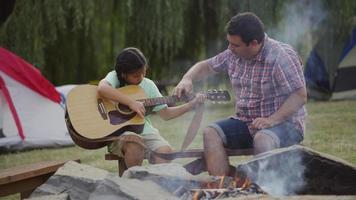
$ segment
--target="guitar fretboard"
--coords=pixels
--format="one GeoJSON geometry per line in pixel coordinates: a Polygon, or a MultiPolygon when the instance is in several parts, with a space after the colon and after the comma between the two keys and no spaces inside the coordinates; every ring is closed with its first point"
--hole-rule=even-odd
{"type": "MultiPolygon", "coordinates": [[[[174,104],[177,102],[184,101],[186,102],[192,99],[196,95],[184,95],[179,98],[178,97],[177,95],[174,95],[170,96],[160,97],[144,99],[140,99],[137,101],[143,102],[144,106],[146,107],[159,105],[166,104],[174,104]]],[[[230,100],[230,96],[228,92],[226,91],[214,91],[216,92],[212,92],[205,94],[204,94],[206,99],[216,102],[225,102],[230,100]]]]}
{"type": "Polygon", "coordinates": [[[171,96],[161,97],[154,98],[144,99],[137,100],[143,102],[144,106],[153,106],[165,104],[172,104],[177,103],[175,102],[182,100],[175,95],[171,96]]]}

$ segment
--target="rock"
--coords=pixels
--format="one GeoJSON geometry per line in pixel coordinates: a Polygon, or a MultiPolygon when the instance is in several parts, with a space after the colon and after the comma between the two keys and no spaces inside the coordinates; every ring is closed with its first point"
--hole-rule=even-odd
{"type": "Polygon", "coordinates": [[[151,181],[144,181],[133,179],[121,178],[109,172],[86,165],[73,162],[68,162],[63,166],[41,186],[39,187],[31,194],[30,199],[39,199],[43,198],[50,199],[59,199],[64,198],[63,195],[67,195],[68,199],[74,200],[99,199],[120,199],[129,200],[133,199],[137,200],[142,199],[177,199],[177,198],[155,183],[151,181]]]}
{"type": "Polygon", "coordinates": [[[138,166],[132,167],[125,171],[122,177],[131,178],[140,178],[137,176],[141,176],[139,174],[145,175],[146,174],[166,176],[173,176],[179,178],[186,179],[193,178],[194,176],[187,172],[185,168],[181,165],[176,163],[166,163],[162,164],[158,164],[142,166],[138,166]]]}
{"type": "Polygon", "coordinates": [[[202,183],[205,183],[210,181],[214,178],[206,175],[199,175],[195,176],[187,172],[184,167],[176,163],[166,163],[164,164],[159,164],[144,166],[138,166],[130,168],[124,172],[123,177],[127,178],[131,178],[143,180],[149,180],[154,182],[164,188],[171,193],[175,193],[178,190],[183,187],[190,188],[200,188],[202,183]]]}

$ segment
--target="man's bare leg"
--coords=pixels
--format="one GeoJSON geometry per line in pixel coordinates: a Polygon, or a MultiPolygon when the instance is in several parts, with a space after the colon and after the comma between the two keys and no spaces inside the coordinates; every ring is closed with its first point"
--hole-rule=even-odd
{"type": "Polygon", "coordinates": [[[141,166],[144,158],[144,148],[140,145],[134,142],[126,142],[123,147],[124,158],[126,166],[129,168],[133,166],[141,166]]]}
{"type": "MultiPolygon", "coordinates": [[[[152,160],[150,162],[154,163],[152,164],[168,163],[170,162],[170,160],[166,160],[161,158],[158,156],[152,155],[152,160]]],[[[172,149],[168,146],[161,146],[163,147],[159,147],[158,149],[154,150],[159,153],[171,153],[172,151],[172,149]]]]}
{"type": "Polygon", "coordinates": [[[254,137],[254,153],[255,155],[272,150],[278,148],[278,147],[275,141],[272,136],[268,135],[261,131],[258,131],[254,137]]]}
{"type": "Polygon", "coordinates": [[[204,131],[203,135],[204,145],[204,155],[206,163],[207,168],[210,175],[219,176],[228,175],[229,173],[229,163],[224,146],[223,147],[223,142],[221,138],[218,134],[215,129],[207,127],[204,131]]]}

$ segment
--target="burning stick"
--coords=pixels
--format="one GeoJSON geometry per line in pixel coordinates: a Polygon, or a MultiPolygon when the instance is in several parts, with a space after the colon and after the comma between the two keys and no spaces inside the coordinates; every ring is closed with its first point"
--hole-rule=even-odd
{"type": "Polygon", "coordinates": [[[190,191],[195,192],[202,192],[200,191],[209,192],[220,192],[218,193],[224,192],[229,190],[226,188],[222,188],[220,189],[190,189],[190,191]]]}
{"type": "Polygon", "coordinates": [[[203,198],[204,199],[217,199],[215,198],[220,197],[228,192],[228,190],[226,189],[192,189],[189,191],[194,192],[193,199],[194,200],[198,200],[203,198]]]}
{"type": "Polygon", "coordinates": [[[180,196],[186,192],[188,190],[183,186],[179,186],[173,193],[173,195],[178,196],[180,196]]]}
{"type": "Polygon", "coordinates": [[[193,200],[198,200],[203,196],[201,194],[203,193],[200,191],[196,191],[193,196],[193,200]]]}
{"type": "MultiPolygon", "coordinates": [[[[194,189],[188,189],[188,191],[192,195],[194,200],[207,199],[217,199],[231,197],[243,196],[253,194],[268,194],[262,190],[257,184],[253,183],[250,179],[245,177],[244,179],[238,178],[234,180],[236,180],[240,182],[241,187],[234,187],[238,184],[234,181],[230,182],[229,187],[225,188],[221,188],[225,186],[223,184],[226,179],[225,177],[221,177],[221,178],[219,182],[219,188],[194,189]]],[[[211,186],[211,183],[208,183],[207,186],[211,186]]]]}

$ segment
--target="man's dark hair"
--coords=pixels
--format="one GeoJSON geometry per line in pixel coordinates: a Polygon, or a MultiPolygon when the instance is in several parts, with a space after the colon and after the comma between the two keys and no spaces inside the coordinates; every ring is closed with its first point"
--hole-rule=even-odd
{"type": "Polygon", "coordinates": [[[264,37],[264,25],[263,23],[258,16],[251,12],[244,12],[238,14],[231,18],[231,20],[227,23],[226,27],[228,35],[237,35],[241,37],[242,41],[248,45],[249,45],[251,41],[256,40],[260,43],[263,41],[264,37]]]}
{"type": "Polygon", "coordinates": [[[117,76],[120,82],[120,86],[122,86],[126,84],[125,80],[123,79],[121,75],[124,74],[129,74],[134,72],[145,67],[147,67],[147,61],[145,57],[142,52],[138,49],[133,47],[130,47],[125,49],[117,56],[116,61],[115,70],[117,74],[117,76]]]}

